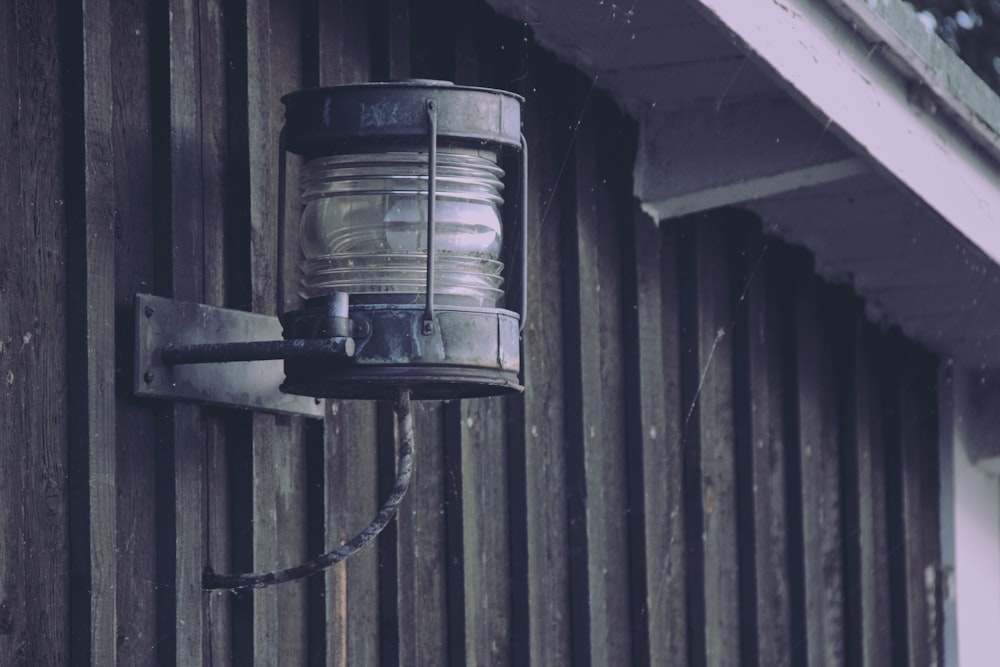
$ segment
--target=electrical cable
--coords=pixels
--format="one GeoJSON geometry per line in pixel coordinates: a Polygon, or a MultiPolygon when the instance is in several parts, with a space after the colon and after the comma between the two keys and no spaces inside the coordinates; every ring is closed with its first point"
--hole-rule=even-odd
{"type": "Polygon", "coordinates": [[[258,573],[228,574],[216,574],[208,567],[203,576],[203,588],[207,590],[226,590],[263,587],[294,580],[315,574],[353,555],[371,545],[375,538],[395,516],[408,488],[412,474],[414,445],[413,424],[410,403],[410,389],[401,387],[398,391],[394,407],[398,425],[399,457],[396,482],[380,511],[367,527],[350,540],[333,550],[301,565],[285,569],[258,573]]]}

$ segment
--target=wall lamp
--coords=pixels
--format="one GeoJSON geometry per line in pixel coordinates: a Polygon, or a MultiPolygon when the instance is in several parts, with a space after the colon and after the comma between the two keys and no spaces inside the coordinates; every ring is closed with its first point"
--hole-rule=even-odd
{"type": "Polygon", "coordinates": [[[136,295],[136,394],[319,417],[323,416],[323,398],[393,400],[399,427],[397,482],[375,519],[349,542],[300,566],[271,572],[226,575],[205,571],[203,586],[207,589],[258,587],[304,577],[346,558],[368,545],[394,516],[411,476],[413,441],[409,400],[479,397],[520,391],[520,340],[526,300],[527,150],[520,130],[522,97],[507,92],[426,80],[339,86],[299,91],[282,97],[287,112],[280,139],[277,264],[279,313],[274,317],[145,295],[136,295]],[[282,314],[286,153],[303,156],[300,182],[303,211],[300,224],[302,309],[282,314]],[[504,155],[518,153],[521,314],[504,308],[503,261],[512,255],[503,246],[504,155]]]}

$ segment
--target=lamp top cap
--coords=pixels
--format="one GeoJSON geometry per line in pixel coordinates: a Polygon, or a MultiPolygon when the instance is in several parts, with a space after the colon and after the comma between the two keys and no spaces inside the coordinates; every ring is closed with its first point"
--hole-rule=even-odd
{"type": "Polygon", "coordinates": [[[437,116],[437,134],[439,142],[478,147],[520,147],[522,97],[503,90],[456,85],[450,82],[425,79],[413,79],[400,81],[350,84],[292,92],[282,97],[286,110],[285,137],[288,150],[310,158],[355,149],[359,146],[389,142],[424,143],[429,133],[428,107],[433,106],[437,116]]]}

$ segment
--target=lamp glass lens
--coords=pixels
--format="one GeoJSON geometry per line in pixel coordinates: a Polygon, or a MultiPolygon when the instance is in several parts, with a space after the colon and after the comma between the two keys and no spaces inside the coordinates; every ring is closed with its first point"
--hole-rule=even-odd
{"type": "MultiPolygon", "coordinates": [[[[304,166],[302,174],[304,211],[299,232],[303,255],[301,293],[304,298],[322,296],[334,291],[368,295],[412,296],[414,302],[421,300],[426,288],[428,154],[424,152],[391,152],[340,155],[313,159],[304,166]]],[[[500,212],[503,170],[498,167],[495,154],[480,151],[440,150],[437,156],[435,218],[435,297],[446,297],[441,301],[494,308],[503,296],[500,255],[502,232],[500,212]]]]}

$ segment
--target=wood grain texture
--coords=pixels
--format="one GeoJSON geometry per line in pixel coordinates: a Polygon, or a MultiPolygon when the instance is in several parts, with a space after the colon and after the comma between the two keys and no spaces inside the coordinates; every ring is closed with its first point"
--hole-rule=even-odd
{"type": "MultiPolygon", "coordinates": [[[[327,471],[327,530],[328,550],[344,542],[358,532],[377,513],[377,465],[375,405],[365,402],[331,401],[326,423],[327,471]]],[[[327,648],[327,665],[378,664],[380,632],[378,613],[378,583],[377,550],[369,549],[328,570],[327,575],[327,606],[326,610],[329,638],[327,648]]]]}
{"type": "MultiPolygon", "coordinates": [[[[222,222],[227,218],[229,169],[228,114],[226,95],[227,57],[224,19],[225,11],[224,0],[212,0],[198,3],[198,73],[202,94],[199,99],[201,130],[199,137],[202,169],[201,211],[204,218],[202,264],[204,276],[203,303],[225,307],[229,302],[231,263],[228,259],[227,226],[222,222]]],[[[236,570],[233,553],[241,545],[232,535],[242,531],[238,521],[233,520],[234,504],[242,501],[231,495],[231,447],[242,453],[241,443],[230,443],[230,436],[234,434],[234,421],[242,423],[246,418],[230,411],[210,409],[202,412],[205,453],[205,505],[207,536],[207,565],[219,573],[236,570]]],[[[214,592],[205,596],[208,664],[226,664],[234,661],[239,649],[233,649],[239,641],[233,622],[233,606],[236,596],[227,592],[214,592]]]]}
{"type": "MultiPolygon", "coordinates": [[[[159,21],[166,58],[155,73],[163,115],[157,117],[161,125],[153,133],[167,165],[158,175],[159,190],[154,199],[161,217],[161,232],[169,241],[170,255],[160,255],[163,289],[173,297],[200,301],[204,294],[202,257],[203,237],[201,194],[203,185],[200,147],[201,119],[199,100],[197,10],[193,3],[179,0],[158,11],[155,21],[159,21]]],[[[206,562],[203,427],[198,406],[175,403],[164,415],[165,445],[158,450],[158,582],[158,653],[160,661],[199,665],[204,663],[206,637],[201,576],[206,562]]]]}
{"type": "Polygon", "coordinates": [[[900,402],[900,421],[903,482],[903,517],[905,537],[907,620],[910,663],[936,667],[941,664],[942,658],[938,581],[940,550],[938,538],[940,526],[936,510],[939,494],[937,469],[936,376],[934,360],[922,350],[908,342],[900,346],[905,350],[900,402]]]}
{"type": "MultiPolygon", "coordinates": [[[[705,663],[709,665],[735,664],[739,662],[740,632],[736,496],[731,367],[733,359],[729,276],[725,252],[726,212],[697,220],[696,279],[698,355],[698,384],[695,399],[699,402],[700,454],[699,491],[697,498],[703,513],[703,549],[705,624],[705,663]]],[[[688,494],[688,502],[696,502],[696,495],[688,494]]]]}
{"type": "Polygon", "coordinates": [[[116,585],[116,491],[114,325],[115,217],[111,214],[115,204],[113,173],[106,168],[114,159],[111,136],[112,117],[106,111],[107,99],[112,95],[109,61],[112,56],[112,37],[109,29],[110,5],[106,2],[86,2],[83,8],[83,66],[86,74],[83,99],[84,129],[86,220],[86,315],[88,434],[87,442],[90,542],[90,664],[115,663],[117,646],[116,585]]]}
{"type": "Polygon", "coordinates": [[[798,351],[798,404],[801,458],[801,495],[803,529],[807,647],[810,664],[842,664],[844,657],[842,530],[836,407],[834,401],[828,332],[821,327],[819,318],[821,293],[818,282],[806,265],[801,265],[797,283],[798,351]]]}
{"type": "Polygon", "coordinates": [[[751,438],[748,444],[752,453],[753,541],[757,601],[756,616],[757,653],[756,663],[760,665],[790,665],[792,656],[790,629],[790,603],[787,579],[788,557],[785,503],[785,478],[783,429],[783,404],[786,399],[781,373],[781,355],[775,282],[781,279],[769,259],[774,241],[761,237],[757,231],[749,236],[744,263],[746,281],[743,303],[736,306],[747,309],[749,369],[749,383],[745,398],[751,402],[751,438]]]}
{"type": "Polygon", "coordinates": [[[503,398],[464,399],[460,415],[462,498],[463,583],[465,603],[465,661],[469,664],[509,664],[511,657],[510,635],[511,623],[509,574],[510,570],[509,538],[507,517],[508,507],[506,428],[503,398]]]}
{"type": "Polygon", "coordinates": [[[637,211],[635,215],[635,245],[638,294],[637,313],[640,327],[638,342],[644,471],[647,611],[649,640],[649,665],[666,664],[688,654],[686,596],[683,473],[681,445],[682,411],[680,388],[680,340],[677,313],[679,308],[676,228],[669,223],[657,228],[637,211]]]}
{"type": "Polygon", "coordinates": [[[443,436],[443,408],[439,402],[414,402],[414,437],[417,448],[410,490],[400,509],[397,521],[395,592],[397,596],[398,648],[396,656],[383,656],[383,664],[417,665],[422,664],[447,664],[447,647],[448,625],[445,568],[441,565],[446,562],[445,475],[443,436]]]}
{"type": "Polygon", "coordinates": [[[890,664],[891,657],[890,648],[891,627],[889,577],[891,554],[888,546],[886,468],[887,463],[886,432],[882,416],[887,404],[881,391],[884,362],[880,340],[883,335],[868,323],[862,323],[859,334],[861,346],[857,370],[859,446],[868,445],[859,457],[859,484],[868,496],[862,499],[861,527],[862,599],[863,626],[862,651],[865,666],[890,664]]]}
{"type": "MultiPolygon", "coordinates": [[[[277,195],[278,139],[282,116],[281,94],[301,87],[301,50],[299,44],[300,17],[295,3],[259,1],[246,4],[246,52],[240,55],[246,59],[246,134],[249,177],[245,194],[249,215],[249,279],[253,312],[274,314],[280,301],[283,306],[286,295],[277,295],[277,195]]],[[[253,417],[254,465],[254,553],[256,570],[294,566],[310,557],[306,552],[305,442],[302,421],[257,414],[253,417]]],[[[306,661],[306,581],[254,592],[254,651],[257,664],[274,664],[280,659],[296,665],[306,661]]],[[[295,207],[285,211],[293,233],[297,231],[295,207]]],[[[282,278],[285,285],[291,284],[287,275],[282,278]]]]}
{"type": "MultiPolygon", "coordinates": [[[[528,273],[531,286],[526,310],[530,315],[523,334],[525,392],[522,427],[524,434],[525,517],[528,612],[528,648],[530,664],[567,664],[570,659],[570,597],[569,586],[567,493],[565,440],[564,353],[562,342],[564,273],[560,260],[564,239],[560,221],[564,215],[561,190],[567,181],[560,181],[561,165],[568,149],[566,133],[545,132],[545,107],[557,100],[533,79],[525,109],[525,132],[532,150],[530,167],[529,218],[533,226],[528,240],[528,273]]],[[[544,54],[533,50],[531,58],[544,59],[544,54]]],[[[551,56],[546,63],[552,68],[551,56]]]]}
{"type": "Polygon", "coordinates": [[[115,198],[115,295],[117,395],[116,402],[117,464],[117,656],[119,664],[150,664],[157,655],[156,598],[157,525],[155,504],[157,431],[156,411],[151,404],[132,398],[133,361],[131,346],[134,336],[134,294],[154,290],[154,254],[152,93],[149,81],[152,66],[150,50],[151,18],[147,5],[124,1],[112,2],[110,26],[115,57],[108,56],[112,80],[112,145],[115,198]]]}
{"type": "MultiPolygon", "coordinates": [[[[584,595],[589,607],[585,647],[578,643],[573,660],[586,660],[598,664],[612,664],[631,660],[630,604],[628,559],[618,556],[623,544],[627,544],[623,398],[620,340],[617,333],[621,320],[620,249],[614,212],[606,189],[600,186],[602,174],[597,144],[598,132],[609,117],[588,109],[578,128],[574,157],[575,221],[564,232],[571,238],[566,277],[566,298],[567,330],[576,330],[566,338],[568,363],[575,365],[566,376],[567,424],[568,447],[576,450],[568,482],[582,491],[578,516],[571,513],[570,522],[580,521],[586,546],[585,590],[574,589],[572,596],[584,595]]],[[[575,588],[585,581],[582,577],[574,581],[575,588]]]]}
{"type": "MultiPolygon", "coordinates": [[[[70,636],[66,623],[72,598],[68,598],[67,573],[70,565],[68,527],[67,407],[72,404],[84,419],[102,416],[103,402],[96,396],[89,402],[78,393],[70,402],[66,389],[69,376],[85,381],[91,368],[82,364],[69,373],[66,365],[67,299],[67,245],[64,173],[58,162],[64,148],[57,14],[53,7],[10,2],[0,12],[0,34],[4,39],[0,78],[8,88],[10,99],[0,104],[0,117],[8,150],[0,172],[4,220],[0,234],[0,306],[6,314],[0,328],[0,424],[7,462],[0,474],[0,527],[6,537],[0,551],[0,661],[14,665],[59,664],[67,660],[70,636]]],[[[85,580],[97,576],[99,584],[115,562],[102,558],[93,568],[89,556],[83,564],[73,559],[85,580]]],[[[91,455],[90,440],[80,437],[72,447],[83,447],[83,469],[73,467],[85,480],[91,455]]],[[[94,492],[98,520],[107,521],[106,486],[94,492]]],[[[88,614],[107,611],[103,600],[84,599],[88,614]]],[[[90,517],[88,504],[84,537],[89,547],[90,517]]],[[[95,462],[103,464],[103,447],[93,451],[95,462]]],[[[103,540],[96,545],[99,557],[107,556],[103,540]]],[[[77,214],[74,220],[82,226],[84,216],[77,214]]],[[[89,628],[73,628],[89,636],[89,628]]]]}

